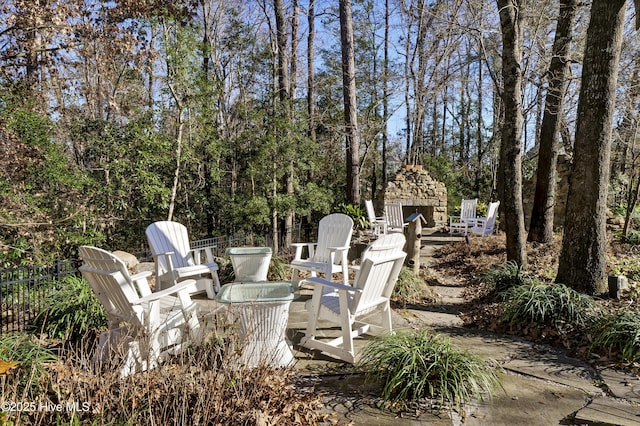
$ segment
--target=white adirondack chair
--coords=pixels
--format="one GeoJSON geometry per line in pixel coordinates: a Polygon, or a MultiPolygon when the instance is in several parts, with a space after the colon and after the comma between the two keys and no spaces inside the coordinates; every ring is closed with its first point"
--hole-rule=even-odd
{"type": "Polygon", "coordinates": [[[381,216],[379,217],[376,216],[372,200],[365,200],[365,204],[370,225],[370,227],[374,235],[378,235],[386,233],[386,228],[387,226],[385,218],[381,216]]]}
{"type": "Polygon", "coordinates": [[[307,304],[308,314],[307,330],[299,345],[307,348],[321,351],[349,363],[355,363],[356,357],[353,339],[363,334],[375,335],[392,332],[390,305],[389,300],[396,283],[406,255],[400,248],[379,257],[374,255],[374,250],[366,250],[361,261],[361,268],[357,273],[352,286],[336,283],[317,277],[311,277],[304,281],[315,286],[312,298],[307,304]],[[325,320],[340,326],[340,336],[330,340],[319,340],[318,320],[325,320]],[[377,320],[377,324],[372,323],[377,320]]]}
{"type": "MultiPolygon", "coordinates": [[[[360,256],[360,260],[367,258],[374,260],[403,251],[406,241],[404,234],[398,233],[389,233],[379,236],[376,240],[369,244],[360,256]]],[[[360,270],[360,264],[350,265],[350,269],[355,270],[360,270]]]]}
{"type": "Polygon", "coordinates": [[[109,321],[109,330],[101,334],[94,360],[97,364],[102,364],[111,356],[121,356],[124,360],[119,373],[122,377],[141,371],[153,368],[169,354],[181,352],[189,343],[200,341],[201,329],[197,314],[198,308],[189,296],[188,287],[194,284],[192,280],[175,285],[166,290],[152,293],[145,278],[151,274],[145,273],[131,276],[125,264],[110,252],[91,246],[80,246],[79,251],[84,264],[79,269],[104,307],[109,321]]]}
{"type": "Polygon", "coordinates": [[[460,233],[466,235],[468,234],[469,228],[475,224],[477,204],[477,199],[473,199],[467,200],[463,199],[461,203],[461,211],[459,216],[449,216],[449,232],[452,234],[460,233]]]}
{"type": "Polygon", "coordinates": [[[194,279],[195,283],[191,290],[191,293],[206,291],[208,299],[213,299],[220,288],[218,273],[218,266],[214,260],[213,251],[214,247],[206,247],[195,249],[191,248],[186,227],[180,223],[169,221],[160,221],[153,223],[147,227],[146,234],[151,251],[155,261],[157,285],[159,289],[165,289],[177,282],[187,279],[194,279]],[[206,262],[202,263],[202,253],[206,254],[206,262]]]}
{"type": "Polygon", "coordinates": [[[292,246],[296,248],[294,258],[290,265],[292,269],[292,280],[297,286],[300,281],[299,272],[304,271],[309,272],[313,278],[319,273],[324,273],[326,278],[330,279],[333,273],[343,272],[343,282],[348,284],[348,261],[347,257],[353,230],[353,221],[348,215],[337,213],[325,216],[320,220],[318,230],[318,240],[314,243],[293,243],[292,246]],[[308,258],[303,258],[303,247],[308,248],[308,258]]]}
{"type": "Polygon", "coordinates": [[[403,233],[405,228],[408,224],[404,219],[402,205],[398,203],[385,203],[385,216],[387,223],[387,232],[399,232],[403,233]]]}
{"type": "Polygon", "coordinates": [[[473,226],[469,228],[469,232],[473,235],[479,235],[483,237],[492,234],[494,230],[500,201],[490,203],[488,209],[486,217],[482,218],[476,218],[473,226]]]}

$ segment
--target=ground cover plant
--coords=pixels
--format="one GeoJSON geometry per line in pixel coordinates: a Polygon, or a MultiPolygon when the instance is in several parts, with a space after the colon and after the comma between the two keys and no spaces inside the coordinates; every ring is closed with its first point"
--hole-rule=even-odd
{"type": "Polygon", "coordinates": [[[38,334],[42,333],[50,338],[62,340],[72,344],[80,343],[83,339],[95,337],[101,330],[105,330],[107,326],[107,317],[103,307],[87,282],[82,278],[75,276],[67,276],[57,283],[39,308],[39,312],[31,323],[30,331],[38,334]]]}
{"type": "Polygon", "coordinates": [[[427,303],[431,303],[436,300],[436,296],[430,288],[421,274],[415,274],[411,268],[403,267],[400,272],[398,279],[391,297],[391,299],[395,306],[405,307],[409,304],[427,303]]]}
{"type": "Polygon", "coordinates": [[[491,395],[500,383],[499,378],[494,369],[477,356],[452,345],[448,339],[426,330],[408,332],[400,332],[375,339],[365,348],[357,365],[365,371],[368,379],[382,384],[382,397],[388,401],[413,401],[424,398],[434,398],[439,400],[440,404],[458,408],[473,398],[481,399],[491,395]]]}

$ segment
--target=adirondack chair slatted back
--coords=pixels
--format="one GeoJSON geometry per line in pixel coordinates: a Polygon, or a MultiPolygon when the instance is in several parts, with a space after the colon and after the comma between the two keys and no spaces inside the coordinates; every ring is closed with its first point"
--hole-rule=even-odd
{"type": "MultiPolygon", "coordinates": [[[[183,225],[179,223],[170,221],[159,221],[153,223],[147,227],[146,234],[153,256],[164,253],[173,252],[171,259],[173,268],[178,268],[195,265],[191,250],[187,228],[183,225]]],[[[169,265],[166,264],[167,260],[163,255],[156,259],[159,264],[161,273],[165,273],[170,270],[169,265]]]]}
{"type": "Polygon", "coordinates": [[[500,203],[498,200],[497,202],[493,202],[489,204],[487,215],[487,219],[485,229],[488,230],[493,230],[495,226],[495,222],[497,217],[498,210],[500,203]]]}
{"type": "Polygon", "coordinates": [[[374,208],[372,200],[365,200],[365,204],[367,212],[369,222],[371,223],[375,223],[376,221],[376,217],[374,208]]]}
{"type": "Polygon", "coordinates": [[[460,221],[464,221],[468,219],[473,219],[476,217],[477,203],[477,199],[473,199],[469,200],[462,200],[461,205],[460,221]]]}
{"type": "Polygon", "coordinates": [[[368,246],[362,254],[360,259],[364,259],[366,258],[376,260],[374,259],[383,258],[387,255],[402,251],[406,242],[404,235],[400,233],[392,233],[386,234],[380,236],[368,246]]]}
{"type": "Polygon", "coordinates": [[[362,289],[364,291],[354,293],[350,303],[350,312],[357,314],[363,314],[378,307],[382,303],[389,299],[398,278],[406,253],[400,251],[383,258],[374,259],[365,258],[353,284],[354,287],[362,289]]]}
{"type": "Polygon", "coordinates": [[[125,264],[110,252],[95,247],[81,246],[79,251],[84,264],[79,268],[83,276],[87,280],[100,301],[103,305],[111,323],[115,324],[122,321],[142,326],[144,319],[144,313],[141,306],[132,306],[131,301],[139,298],[135,287],[131,281],[129,273],[125,264]]]}
{"type": "MultiPolygon", "coordinates": [[[[314,262],[321,262],[326,263],[330,261],[330,247],[349,247],[353,230],[353,220],[347,215],[339,213],[335,213],[326,216],[321,219],[319,223],[317,244],[315,248],[314,254],[311,260],[314,262]]],[[[340,256],[336,256],[334,263],[338,264],[341,260],[340,256]]]]}
{"type": "Polygon", "coordinates": [[[405,225],[403,213],[402,205],[398,203],[385,203],[385,215],[387,222],[389,231],[398,231],[402,232],[405,225]]]}

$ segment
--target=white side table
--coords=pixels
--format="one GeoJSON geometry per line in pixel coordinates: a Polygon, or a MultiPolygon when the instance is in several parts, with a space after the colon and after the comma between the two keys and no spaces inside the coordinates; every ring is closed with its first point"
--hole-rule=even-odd
{"type": "Polygon", "coordinates": [[[286,328],[288,320],[290,304],[294,297],[293,287],[290,282],[257,282],[253,283],[231,283],[223,286],[218,295],[218,300],[224,304],[228,304],[231,318],[237,326],[240,354],[238,360],[240,364],[253,368],[263,363],[275,367],[282,367],[290,365],[294,360],[293,354],[285,339],[286,328]]]}

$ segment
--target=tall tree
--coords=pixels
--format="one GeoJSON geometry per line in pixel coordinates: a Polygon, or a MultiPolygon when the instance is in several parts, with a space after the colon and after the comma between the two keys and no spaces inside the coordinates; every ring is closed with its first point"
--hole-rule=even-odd
{"type": "Polygon", "coordinates": [[[339,0],[339,6],[342,61],[343,97],[344,105],[344,117],[346,148],[346,194],[348,202],[359,205],[361,199],[360,182],[360,163],[358,129],[356,93],[355,66],[354,37],[351,0],[339,0]]]}
{"type": "Polygon", "coordinates": [[[521,8],[526,0],[497,0],[500,18],[503,45],[502,50],[502,73],[504,85],[502,96],[504,107],[504,119],[500,149],[500,176],[502,183],[502,193],[505,230],[506,234],[507,259],[514,261],[523,266],[527,264],[526,253],[526,239],[522,201],[521,149],[523,120],[522,113],[522,69],[521,65],[523,34],[521,8]]]}
{"type": "Polygon", "coordinates": [[[594,0],[591,7],[591,16],[587,32],[574,149],[574,160],[567,203],[563,240],[556,281],[588,294],[598,294],[606,292],[606,216],[610,153],[615,95],[625,13],[626,0],[594,0]]]}
{"type": "Polygon", "coordinates": [[[570,48],[578,3],[578,0],[561,0],[559,14],[548,74],[549,83],[545,101],[545,108],[540,133],[539,154],[535,194],[528,237],[529,241],[548,243],[552,241],[553,237],[554,211],[556,182],[556,165],[558,153],[558,138],[563,102],[568,82],[567,77],[569,70],[570,48]]]}

